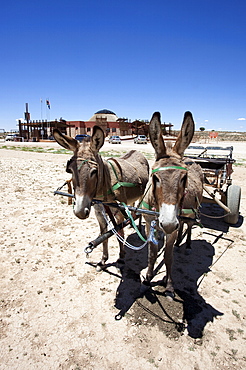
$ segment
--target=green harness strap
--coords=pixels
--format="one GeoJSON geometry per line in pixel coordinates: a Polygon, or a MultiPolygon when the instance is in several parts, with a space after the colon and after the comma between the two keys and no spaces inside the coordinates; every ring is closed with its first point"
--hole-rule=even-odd
{"type": "Polygon", "coordinates": [[[85,160],[82,160],[81,164],[77,166],[77,170],[79,171],[84,163],[89,161],[87,159],[83,159],[85,160]]]}
{"type": "MultiPolygon", "coordinates": [[[[160,167],[152,170],[152,174],[156,172],[161,171],[172,169],[177,169],[184,170],[188,171],[188,169],[184,167],[180,166],[176,166],[174,165],[172,166],[160,167]]],[[[143,207],[145,207],[147,209],[151,210],[152,208],[151,206],[144,201],[142,200],[139,206],[143,205],[143,207]]],[[[188,210],[182,210],[186,212],[183,213],[190,213],[190,210],[186,209],[188,210]]],[[[158,210],[157,211],[158,213],[158,210]]]]}
{"type": "MultiPolygon", "coordinates": [[[[136,184],[125,182],[123,182],[119,181],[117,173],[114,167],[110,161],[108,160],[107,160],[109,164],[110,164],[112,168],[114,173],[117,180],[117,183],[112,186],[107,192],[107,194],[112,194],[113,192],[121,187],[136,187],[136,184]]],[[[78,170],[80,170],[85,162],[86,162],[90,161],[86,159],[84,160],[82,160],[82,161],[77,167],[78,170]]]]}
{"type": "Polygon", "coordinates": [[[144,242],[146,242],[146,240],[142,235],[137,227],[135,222],[128,208],[127,209],[127,205],[123,202],[121,204],[125,207],[125,211],[126,211],[128,217],[130,218],[131,222],[132,225],[140,239],[144,242]]]}
{"type": "Polygon", "coordinates": [[[112,189],[110,190],[114,191],[123,186],[124,187],[135,187],[136,185],[132,183],[124,182],[118,182],[110,188],[112,189]]]}
{"type": "Polygon", "coordinates": [[[112,163],[108,160],[106,161],[110,164],[113,171],[117,180],[117,183],[113,185],[109,191],[108,190],[108,194],[112,193],[113,192],[121,187],[136,187],[136,184],[131,183],[127,182],[123,182],[119,181],[119,179],[115,169],[112,163]]]}
{"type": "MultiPolygon", "coordinates": [[[[168,166],[164,167],[160,167],[152,170],[152,174],[156,172],[165,170],[174,169],[178,169],[188,171],[188,169],[184,167],[180,166],[168,166]]],[[[182,214],[187,214],[194,213],[195,215],[196,218],[197,216],[197,212],[193,208],[189,209],[185,209],[181,208],[179,213],[182,214]]],[[[149,210],[152,210],[152,207],[144,201],[142,200],[140,204],[139,205],[140,208],[142,208],[141,206],[149,210]]],[[[197,197],[198,207],[200,207],[200,203],[197,197]]],[[[197,224],[201,227],[203,227],[201,223],[199,223],[197,224]]],[[[158,213],[158,210],[157,211],[158,213]]]]}
{"type": "MultiPolygon", "coordinates": [[[[140,208],[143,208],[140,206],[142,206],[147,209],[150,210],[152,210],[152,207],[144,201],[141,201],[141,203],[139,205],[140,208]]],[[[158,213],[158,210],[157,211],[158,213]]]]}
{"type": "Polygon", "coordinates": [[[178,166],[167,166],[165,167],[160,167],[152,170],[152,174],[156,172],[166,170],[173,169],[177,169],[184,170],[188,171],[188,169],[184,167],[178,166]]]}
{"type": "MultiPolygon", "coordinates": [[[[142,207],[140,206],[142,206],[147,209],[150,210],[152,210],[152,207],[144,201],[142,201],[139,206],[141,209],[142,207]]],[[[193,208],[191,209],[181,209],[181,213],[187,214],[191,213],[195,213],[193,208]]],[[[156,210],[157,212],[159,211],[157,210],[156,210]]]]}

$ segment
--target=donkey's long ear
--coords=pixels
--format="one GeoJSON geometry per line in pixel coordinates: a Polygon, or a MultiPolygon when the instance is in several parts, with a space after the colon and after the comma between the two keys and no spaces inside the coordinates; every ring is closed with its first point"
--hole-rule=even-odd
{"type": "Polygon", "coordinates": [[[185,112],[183,121],[180,133],[179,134],[175,144],[173,148],[173,152],[174,151],[181,156],[183,156],[185,150],[188,146],[193,138],[194,132],[195,127],[193,118],[191,112],[187,111],[188,112],[185,112]]]}
{"type": "Polygon", "coordinates": [[[152,117],[149,126],[149,133],[151,142],[156,154],[156,160],[157,160],[166,155],[166,149],[162,135],[161,124],[161,117],[159,112],[155,112],[152,117]]]}
{"type": "Polygon", "coordinates": [[[58,144],[65,148],[74,152],[78,148],[79,144],[78,141],[71,137],[63,134],[57,129],[54,129],[53,131],[53,135],[58,144]]]}
{"type": "Polygon", "coordinates": [[[104,133],[102,129],[98,126],[94,126],[93,128],[93,132],[90,144],[90,146],[93,152],[98,153],[98,152],[103,145],[104,143],[104,133]]]}

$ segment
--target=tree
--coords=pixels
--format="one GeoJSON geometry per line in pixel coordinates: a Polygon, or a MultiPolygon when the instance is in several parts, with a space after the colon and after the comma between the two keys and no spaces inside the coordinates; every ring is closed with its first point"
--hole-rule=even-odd
{"type": "Polygon", "coordinates": [[[200,127],[199,129],[201,132],[205,131],[205,128],[204,127],[200,127]]]}

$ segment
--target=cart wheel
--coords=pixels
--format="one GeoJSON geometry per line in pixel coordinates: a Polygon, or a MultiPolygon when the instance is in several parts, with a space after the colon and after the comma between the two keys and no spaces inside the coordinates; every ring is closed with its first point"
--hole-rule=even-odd
{"type": "Polygon", "coordinates": [[[228,187],[227,194],[227,205],[231,212],[228,216],[225,217],[225,222],[231,224],[235,224],[238,222],[239,214],[240,203],[241,195],[241,187],[236,185],[231,185],[228,187]]]}

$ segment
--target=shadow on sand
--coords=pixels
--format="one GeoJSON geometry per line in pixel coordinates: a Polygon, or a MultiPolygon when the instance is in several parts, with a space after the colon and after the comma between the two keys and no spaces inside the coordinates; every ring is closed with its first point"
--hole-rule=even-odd
{"type": "MultiPolygon", "coordinates": [[[[135,325],[157,325],[167,336],[176,337],[186,328],[189,335],[193,338],[202,338],[204,328],[208,322],[213,322],[214,318],[223,314],[207,303],[198,291],[199,286],[209,271],[213,263],[213,258],[215,253],[214,246],[228,231],[230,227],[240,227],[244,221],[241,215],[237,224],[232,226],[225,223],[223,218],[217,218],[223,215],[223,210],[215,204],[203,204],[202,209],[202,213],[215,217],[211,218],[205,216],[201,216],[202,224],[208,230],[203,232],[204,237],[207,234],[214,237],[213,245],[205,240],[193,240],[191,253],[188,256],[185,252],[185,242],[178,248],[174,248],[173,274],[172,272],[176,297],[172,300],[166,297],[162,283],[165,267],[163,261],[163,245],[159,242],[159,259],[157,259],[154,281],[151,282],[151,286],[147,287],[143,284],[144,276],[143,270],[147,267],[148,254],[148,250],[147,246],[138,251],[133,250],[126,248],[125,263],[118,274],[108,270],[104,270],[120,279],[120,283],[117,289],[115,301],[115,306],[119,311],[114,319],[119,320],[131,309],[129,318],[135,325]],[[218,231],[221,232],[218,236],[218,231]]],[[[127,241],[134,246],[139,246],[143,243],[138,237],[136,232],[127,238],[127,241]]],[[[113,266],[117,267],[117,264],[109,264],[105,267],[113,266]]]]}
{"type": "MultiPolygon", "coordinates": [[[[209,243],[204,240],[192,241],[192,252],[188,255],[185,254],[185,244],[182,244],[180,248],[174,248],[173,277],[175,291],[176,295],[173,301],[164,295],[164,288],[162,285],[162,275],[161,280],[153,281],[150,287],[146,288],[141,282],[141,271],[147,267],[147,245],[141,251],[136,251],[126,248],[125,266],[121,271],[121,280],[116,293],[115,306],[119,311],[115,319],[121,319],[132,306],[130,316],[132,321],[136,324],[156,325],[169,337],[178,337],[186,326],[189,335],[193,338],[202,338],[204,327],[209,322],[213,322],[214,318],[223,314],[207,303],[198,292],[198,285],[201,278],[210,271],[209,267],[212,265],[214,253],[214,247],[209,243]]],[[[136,246],[142,243],[139,239],[136,234],[132,234],[127,241],[136,246]]],[[[156,279],[165,269],[162,258],[160,258],[161,261],[156,269],[156,279]]],[[[162,255],[162,245],[158,245],[162,255]]]]}

